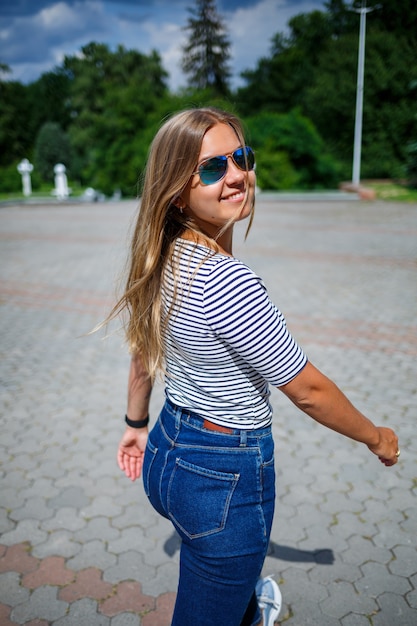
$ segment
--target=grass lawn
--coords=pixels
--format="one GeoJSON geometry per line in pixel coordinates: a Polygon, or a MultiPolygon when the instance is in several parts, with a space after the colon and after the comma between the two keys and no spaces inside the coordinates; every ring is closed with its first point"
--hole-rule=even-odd
{"type": "Polygon", "coordinates": [[[383,200],[417,203],[417,189],[413,189],[404,185],[398,184],[391,181],[361,181],[363,186],[375,190],[378,199],[383,200]]]}

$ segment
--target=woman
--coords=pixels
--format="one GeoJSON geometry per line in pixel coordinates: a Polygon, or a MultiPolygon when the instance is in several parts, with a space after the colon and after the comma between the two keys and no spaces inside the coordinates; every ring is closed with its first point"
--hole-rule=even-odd
{"type": "Polygon", "coordinates": [[[269,384],[278,387],[298,407],[320,423],[366,445],[387,467],[396,464],[399,454],[397,437],[390,428],[377,427],[351,404],[336,385],[314,367],[288,331],[283,316],[269,299],[261,279],[232,255],[233,223],[248,218],[250,226],[253,215],[255,190],[254,152],[245,143],[240,121],[233,115],[212,108],[186,110],[172,117],[159,130],[150,149],[140,209],[132,241],[130,267],[125,293],[111,315],[127,312],[126,335],[132,354],[128,387],[127,426],[118,450],[118,465],[132,481],[142,474],[146,493],[157,511],[171,520],[182,540],[179,584],[172,626],[271,626],[279,612],[280,597],[277,585],[270,579],[259,579],[268,545],[273,515],[275,494],[274,453],[271,431],[272,410],[269,400],[269,384]],[[159,370],[165,375],[166,402],[148,438],[148,409],[152,383],[159,370]]]}

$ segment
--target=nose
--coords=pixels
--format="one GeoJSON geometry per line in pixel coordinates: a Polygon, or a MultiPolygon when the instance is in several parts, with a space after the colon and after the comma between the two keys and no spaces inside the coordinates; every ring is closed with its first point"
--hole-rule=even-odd
{"type": "Polygon", "coordinates": [[[233,160],[232,155],[228,155],[228,165],[225,177],[225,179],[229,184],[236,181],[236,180],[240,182],[244,179],[247,173],[246,171],[240,169],[233,160]]]}

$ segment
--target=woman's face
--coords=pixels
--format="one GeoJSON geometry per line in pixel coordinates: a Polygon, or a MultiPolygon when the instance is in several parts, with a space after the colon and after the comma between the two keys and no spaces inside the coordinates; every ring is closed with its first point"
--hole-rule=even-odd
{"type": "MultiPolygon", "coordinates": [[[[232,218],[241,220],[249,216],[254,198],[256,177],[254,171],[243,171],[237,167],[230,156],[227,160],[227,170],[225,176],[217,182],[209,185],[203,185],[198,174],[194,174],[191,178],[180,198],[183,204],[183,211],[192,216],[202,231],[213,237],[232,218]],[[241,207],[247,190],[248,194],[245,204],[241,207]],[[235,215],[241,206],[240,214],[235,215]]],[[[203,139],[196,169],[201,162],[215,156],[230,154],[242,146],[235,132],[228,124],[218,123],[207,131],[203,139]]]]}

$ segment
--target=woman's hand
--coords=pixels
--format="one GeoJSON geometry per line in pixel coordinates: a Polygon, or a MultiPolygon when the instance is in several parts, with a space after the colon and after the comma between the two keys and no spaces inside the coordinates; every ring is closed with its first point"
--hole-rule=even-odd
{"type": "Polygon", "coordinates": [[[118,464],[121,470],[133,481],[140,477],[142,470],[144,455],[146,447],[148,435],[148,427],[137,429],[127,427],[125,432],[119,444],[117,458],[118,464]]]}
{"type": "Polygon", "coordinates": [[[378,444],[372,445],[368,445],[369,450],[374,453],[385,466],[391,466],[397,463],[399,455],[398,440],[397,436],[390,428],[382,427],[377,427],[380,438],[378,444]]]}

